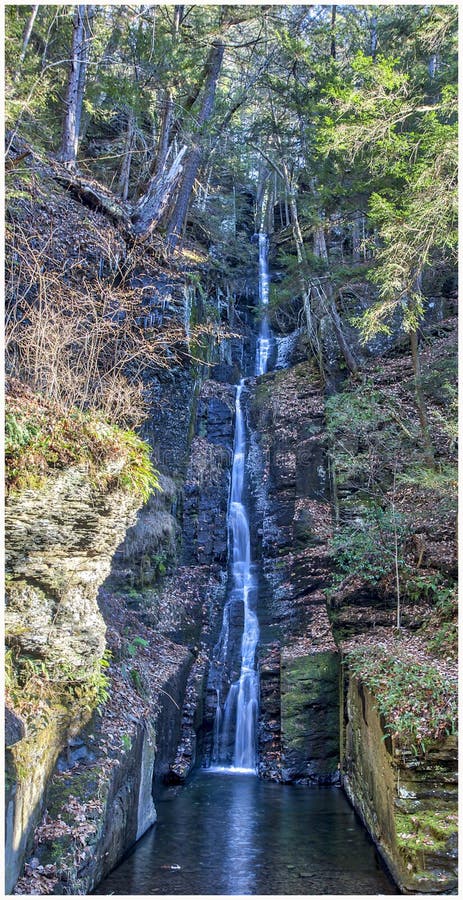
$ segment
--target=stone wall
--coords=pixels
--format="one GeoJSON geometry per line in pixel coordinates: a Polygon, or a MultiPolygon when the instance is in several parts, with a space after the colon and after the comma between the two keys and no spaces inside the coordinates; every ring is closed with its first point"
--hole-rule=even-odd
{"type": "Polygon", "coordinates": [[[451,737],[428,750],[424,758],[403,755],[390,739],[386,738],[374,699],[368,690],[346,671],[344,676],[346,701],[343,722],[342,784],[350,800],[370,833],[402,893],[455,893],[457,884],[457,755],[455,738],[451,737]]]}

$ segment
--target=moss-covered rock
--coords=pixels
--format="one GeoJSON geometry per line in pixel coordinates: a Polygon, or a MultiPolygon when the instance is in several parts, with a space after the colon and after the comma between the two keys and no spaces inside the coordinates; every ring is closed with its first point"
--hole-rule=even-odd
{"type": "Polygon", "coordinates": [[[283,779],[288,781],[301,780],[318,783],[337,781],[339,777],[338,765],[339,761],[339,658],[337,653],[323,652],[293,657],[290,651],[282,654],[281,675],[281,723],[282,769],[283,779]]]}
{"type": "Polygon", "coordinates": [[[426,755],[420,758],[411,754],[407,758],[387,735],[373,695],[360,680],[346,672],[345,677],[346,701],[343,735],[342,778],[343,785],[355,809],[360,815],[403,893],[455,893],[457,885],[456,839],[457,823],[457,760],[456,739],[452,736],[428,747],[426,755]]]}

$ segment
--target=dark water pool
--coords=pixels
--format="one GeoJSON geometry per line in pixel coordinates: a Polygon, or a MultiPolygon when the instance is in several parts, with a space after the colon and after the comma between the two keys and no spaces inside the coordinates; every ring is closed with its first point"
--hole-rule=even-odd
{"type": "Polygon", "coordinates": [[[96,889],[95,894],[191,894],[195,895],[214,894],[293,894],[306,895],[329,894],[397,894],[397,890],[381,867],[374,847],[339,788],[311,788],[294,785],[285,786],[262,781],[251,775],[217,773],[199,770],[184,787],[167,790],[162,799],[157,801],[158,822],[138,843],[131,854],[96,889]]]}

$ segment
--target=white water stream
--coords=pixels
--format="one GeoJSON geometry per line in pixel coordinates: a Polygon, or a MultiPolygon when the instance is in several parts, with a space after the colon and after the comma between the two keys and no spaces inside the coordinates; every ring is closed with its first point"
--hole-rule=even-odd
{"type": "Polygon", "coordinates": [[[233,758],[233,769],[254,771],[256,766],[256,731],[258,704],[258,677],[255,659],[257,643],[259,638],[259,625],[254,607],[256,591],[256,586],[251,567],[251,553],[249,524],[246,510],[243,502],[246,438],[243,412],[241,406],[241,395],[244,382],[242,378],[236,392],[235,411],[236,418],[230,500],[228,519],[230,534],[230,547],[232,559],[232,587],[228,604],[242,602],[244,619],[241,646],[241,667],[239,679],[230,686],[223,712],[223,721],[220,712],[217,724],[218,756],[220,762],[221,748],[226,748],[230,741],[230,729],[234,729],[235,736],[233,758]]]}
{"type": "Polygon", "coordinates": [[[267,370],[268,362],[271,346],[271,333],[266,309],[269,301],[269,287],[270,281],[269,277],[268,254],[268,250],[269,246],[268,237],[265,233],[259,232],[259,298],[260,304],[264,312],[257,342],[256,367],[256,376],[264,375],[267,370]]]}
{"type": "MultiPolygon", "coordinates": [[[[259,625],[256,612],[257,584],[252,568],[250,534],[248,517],[244,502],[244,489],[246,446],[246,431],[241,401],[244,379],[240,380],[236,393],[235,406],[235,428],[228,523],[230,540],[232,586],[224,612],[222,630],[218,647],[220,659],[225,663],[230,635],[230,616],[232,607],[242,603],[243,613],[243,630],[241,642],[240,678],[231,684],[222,710],[219,688],[217,691],[217,706],[214,727],[212,762],[214,766],[229,763],[230,756],[229,749],[234,736],[234,743],[231,771],[255,772],[257,761],[256,739],[259,689],[256,652],[259,635],[259,625]]],[[[265,311],[269,298],[268,237],[265,233],[259,233],[259,302],[265,311]]],[[[257,344],[256,365],[255,375],[263,375],[267,370],[271,341],[271,334],[266,310],[262,320],[257,344]]]]}

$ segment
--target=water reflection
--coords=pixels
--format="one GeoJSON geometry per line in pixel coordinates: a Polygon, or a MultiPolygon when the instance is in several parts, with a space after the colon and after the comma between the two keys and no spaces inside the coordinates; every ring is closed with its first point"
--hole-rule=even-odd
{"type": "Polygon", "coordinates": [[[252,775],[207,770],[196,773],[184,789],[170,789],[162,800],[157,802],[158,822],[138,844],[132,853],[96,890],[96,894],[150,895],[154,894],[227,895],[234,894],[283,895],[396,894],[397,892],[379,863],[375,850],[340,789],[279,785],[261,781],[252,775]]]}
{"type": "Polygon", "coordinates": [[[256,797],[252,789],[257,781],[255,777],[251,776],[247,779],[240,776],[230,776],[238,779],[236,786],[232,794],[231,804],[226,813],[227,830],[226,831],[222,873],[223,871],[224,893],[232,894],[236,891],[237,871],[239,871],[239,878],[240,892],[246,894],[257,893],[256,884],[256,868],[258,857],[260,853],[259,843],[255,835],[256,821],[255,811],[256,797]]]}

